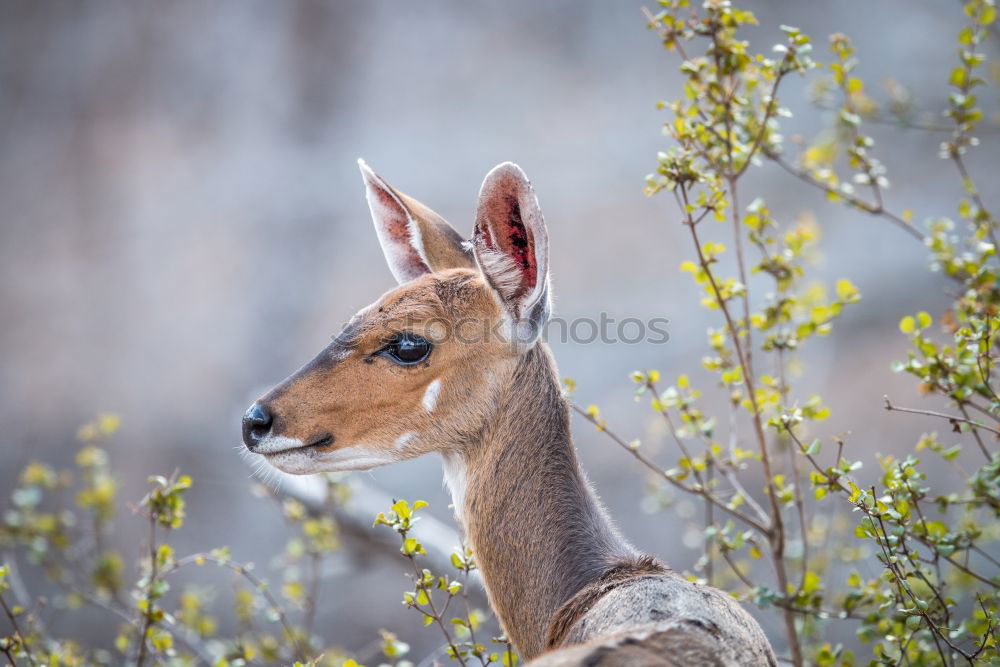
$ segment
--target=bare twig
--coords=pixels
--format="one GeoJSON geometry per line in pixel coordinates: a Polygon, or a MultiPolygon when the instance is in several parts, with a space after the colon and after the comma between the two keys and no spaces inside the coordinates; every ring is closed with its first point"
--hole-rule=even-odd
{"type": "MultiPolygon", "coordinates": [[[[27,637],[21,628],[16,616],[8,605],[5,599],[0,594],[0,605],[9,621],[15,634],[20,640],[20,644],[30,664],[35,666],[36,662],[27,644],[27,637]]],[[[11,655],[6,653],[11,660],[12,665],[16,664],[11,655]]]]}
{"type": "Polygon", "coordinates": [[[228,569],[244,578],[262,595],[276,615],[287,637],[293,644],[293,648],[298,659],[302,661],[308,661],[308,652],[301,644],[281,604],[273,595],[268,588],[267,584],[253,573],[250,565],[241,563],[209,553],[202,552],[189,555],[175,561],[163,569],[158,576],[165,577],[188,565],[210,562],[228,569]]]}
{"type": "Polygon", "coordinates": [[[855,208],[875,216],[884,217],[911,236],[922,243],[926,242],[927,237],[898,215],[878,204],[872,204],[823,182],[816,179],[806,171],[797,168],[788,162],[778,153],[765,149],[762,153],[785,171],[806,183],[818,188],[829,194],[838,196],[855,208]]]}
{"type": "Polygon", "coordinates": [[[887,396],[884,396],[885,406],[885,410],[917,414],[945,419],[952,423],[953,426],[959,423],[965,423],[970,425],[977,429],[982,429],[1000,436],[1000,430],[983,424],[970,419],[966,417],[960,417],[930,410],[907,408],[899,407],[892,404],[887,396]]]}
{"type": "MultiPolygon", "coordinates": [[[[392,505],[394,501],[391,496],[375,487],[356,478],[349,480],[349,499],[344,503],[329,504],[325,502],[327,481],[321,476],[301,476],[289,475],[282,480],[280,493],[298,500],[312,513],[331,512],[343,530],[359,541],[369,544],[378,553],[395,554],[397,545],[391,534],[371,530],[373,517],[382,509],[392,505]]],[[[424,557],[432,570],[448,570],[451,566],[451,554],[462,541],[459,533],[427,510],[421,512],[421,522],[413,529],[428,552],[424,557]]],[[[481,577],[473,576],[469,578],[478,604],[486,603],[481,577]]]]}
{"type": "Polygon", "coordinates": [[[144,610],[139,628],[137,652],[135,663],[137,667],[141,667],[145,662],[147,651],[147,634],[151,626],[154,600],[153,591],[157,577],[156,529],[157,513],[154,511],[149,514],[149,570],[145,594],[146,609],[144,610]]]}
{"type": "Polygon", "coordinates": [[[703,487],[693,488],[686,485],[676,479],[650,459],[611,430],[602,422],[596,419],[585,410],[571,402],[571,408],[604,433],[617,444],[630,453],[643,465],[676,488],[690,494],[700,496],[711,502],[717,507],[750,526],[766,537],[769,533],[769,529],[758,521],[730,507],[703,487]]]}

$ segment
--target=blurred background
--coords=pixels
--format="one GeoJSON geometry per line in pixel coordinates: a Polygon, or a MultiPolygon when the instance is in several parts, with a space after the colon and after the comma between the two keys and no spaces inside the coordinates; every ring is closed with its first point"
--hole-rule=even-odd
{"type": "MultiPolygon", "coordinates": [[[[236,558],[268,565],[287,535],[275,507],[250,494],[250,470],[238,453],[240,416],[253,398],[310,359],[355,311],[394,285],[372,229],[355,160],[363,156],[388,182],[432,207],[468,235],[481,177],[499,161],[516,160],[532,178],[549,226],[556,314],[564,318],[668,317],[670,341],[659,345],[552,343],[562,374],[577,380],[579,401],[598,404],[618,432],[658,443],[648,410],[633,403],[629,371],[656,367],[671,378],[684,371],[708,391],[707,407],[721,406],[700,366],[706,327],[716,324],[678,265],[691,254],[670,198],[644,198],[644,178],[666,144],[655,102],[681,95],[676,56],[663,50],[634,3],[569,0],[534,3],[249,1],[91,2],[12,0],[0,4],[0,440],[0,488],[8,488],[29,459],[69,465],[76,450],[75,429],[98,412],[118,412],[124,424],[110,452],[128,498],[140,498],[148,474],[180,469],[193,475],[189,525],[172,540],[180,553],[229,544],[236,558]]],[[[903,405],[924,405],[909,378],[892,374],[887,360],[904,358],[907,342],[896,330],[900,316],[949,302],[944,281],[928,271],[924,249],[887,223],[839,208],[769,164],[749,175],[744,198],[764,197],[780,221],[814,214],[824,234],[817,279],[851,278],[864,295],[827,337],[812,344],[797,390],[802,397],[818,392],[834,412],[822,435],[845,434],[849,453],[893,452],[940,425],[883,411],[884,393],[903,405]]],[[[962,17],[959,2],[898,0],[803,3],[756,0],[740,3],[757,14],[761,27],[747,31],[754,49],[768,51],[785,23],[814,36],[820,60],[833,31],[851,35],[876,98],[888,76],[911,89],[917,109],[942,110],[962,17]]],[[[317,626],[331,643],[360,650],[384,627],[398,632],[420,658],[440,642],[398,603],[406,583],[398,557],[371,558],[347,539],[337,568],[330,573],[317,626]]],[[[681,570],[697,560],[698,533],[686,523],[700,509],[684,499],[654,518],[644,513],[642,472],[612,443],[578,421],[575,440],[592,481],[629,538],[681,570]]],[[[889,167],[889,208],[915,210],[916,219],[953,214],[961,186],[951,167],[936,158],[939,133],[872,125],[877,154],[889,167]]],[[[363,475],[365,482],[395,497],[426,499],[437,517],[451,522],[438,459],[429,458],[363,475]]],[[[795,79],[783,91],[782,101],[796,116],[785,123],[786,142],[812,138],[830,119],[808,101],[809,80],[795,79]]],[[[984,185],[996,184],[998,135],[986,133],[969,163],[984,185]]],[[[125,514],[114,538],[128,554],[140,551],[142,520],[125,514]]],[[[115,624],[97,615],[69,631],[112,640],[115,624]]],[[[774,638],[781,634],[776,618],[759,616],[774,638]]],[[[987,204],[1000,204],[996,190],[985,190],[987,204]]]]}

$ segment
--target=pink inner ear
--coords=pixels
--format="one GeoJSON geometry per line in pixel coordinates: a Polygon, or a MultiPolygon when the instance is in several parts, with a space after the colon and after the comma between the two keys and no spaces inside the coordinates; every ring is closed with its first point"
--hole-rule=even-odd
{"type": "Polygon", "coordinates": [[[377,202],[384,213],[380,221],[384,232],[390,241],[401,244],[409,244],[408,220],[404,211],[400,209],[398,202],[385,190],[381,188],[374,188],[372,192],[377,197],[377,202]]]}
{"type": "Polygon", "coordinates": [[[398,280],[403,281],[410,280],[430,270],[414,246],[414,242],[420,239],[413,239],[409,216],[398,200],[386,189],[377,183],[368,188],[369,201],[379,236],[391,268],[398,280]]]}
{"type": "Polygon", "coordinates": [[[514,297],[520,297],[534,288],[537,280],[537,266],[534,254],[534,240],[530,231],[523,222],[519,197],[514,194],[507,194],[493,199],[490,205],[489,217],[493,234],[485,234],[486,246],[492,250],[499,250],[513,259],[517,266],[521,271],[521,285],[514,297]]]}

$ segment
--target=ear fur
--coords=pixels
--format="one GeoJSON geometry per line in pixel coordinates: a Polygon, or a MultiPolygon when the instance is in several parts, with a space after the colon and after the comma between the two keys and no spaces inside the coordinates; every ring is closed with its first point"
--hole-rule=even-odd
{"type": "Polygon", "coordinates": [[[480,193],[473,239],[474,253],[481,270],[499,298],[512,322],[511,334],[514,342],[532,344],[539,336],[549,313],[548,242],[547,230],[533,189],[524,172],[516,164],[505,162],[492,169],[484,180],[480,193]]]}
{"type": "Polygon", "coordinates": [[[358,159],[358,163],[365,183],[367,199],[378,238],[391,272],[400,285],[424,274],[451,268],[473,268],[475,264],[458,233],[442,218],[426,206],[391,187],[362,160],[358,159]]]}

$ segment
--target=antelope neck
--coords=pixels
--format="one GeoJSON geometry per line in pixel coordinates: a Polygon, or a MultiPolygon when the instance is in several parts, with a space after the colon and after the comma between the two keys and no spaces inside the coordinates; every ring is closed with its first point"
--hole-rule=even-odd
{"type": "Polygon", "coordinates": [[[459,511],[491,601],[508,636],[526,659],[544,651],[546,631],[557,609],[576,593],[614,567],[637,556],[636,552],[616,531],[581,470],[570,435],[568,406],[561,394],[554,363],[548,349],[540,342],[521,358],[494,417],[484,431],[481,441],[470,445],[464,455],[466,487],[459,511]]]}

